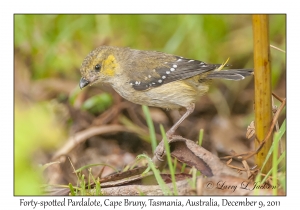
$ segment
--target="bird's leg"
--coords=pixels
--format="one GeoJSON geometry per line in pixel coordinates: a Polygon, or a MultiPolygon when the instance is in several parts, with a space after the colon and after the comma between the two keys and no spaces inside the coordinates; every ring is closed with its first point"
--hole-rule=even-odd
{"type": "MultiPolygon", "coordinates": [[[[176,130],[183,121],[194,111],[195,105],[194,103],[193,103],[186,107],[187,112],[186,110],[185,114],[166,132],[166,136],[167,136],[169,143],[171,140],[173,136],[174,138],[174,134],[176,130]]],[[[165,152],[165,150],[163,141],[163,139],[157,147],[155,153],[156,158],[161,161],[163,161],[163,157],[165,152]]]]}
{"type": "Polygon", "coordinates": [[[168,130],[166,134],[169,140],[170,140],[170,139],[174,134],[176,130],[183,121],[193,112],[195,108],[195,104],[194,103],[190,104],[190,105],[186,107],[186,111],[184,115],[168,130]]]}

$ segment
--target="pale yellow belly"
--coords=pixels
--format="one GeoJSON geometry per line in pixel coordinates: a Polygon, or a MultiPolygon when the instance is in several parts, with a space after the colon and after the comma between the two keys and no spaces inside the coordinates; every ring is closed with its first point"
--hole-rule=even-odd
{"type": "Polygon", "coordinates": [[[143,91],[138,91],[134,90],[131,86],[114,87],[115,90],[123,97],[129,101],[138,104],[144,105],[164,108],[169,109],[178,109],[182,107],[186,107],[195,102],[197,98],[203,94],[208,91],[208,86],[205,84],[195,83],[191,80],[187,80],[183,81],[177,81],[165,84],[162,85],[162,86],[143,91]]]}

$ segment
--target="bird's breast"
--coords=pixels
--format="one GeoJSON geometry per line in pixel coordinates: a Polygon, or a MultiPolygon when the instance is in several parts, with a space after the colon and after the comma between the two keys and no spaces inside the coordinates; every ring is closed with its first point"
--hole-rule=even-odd
{"type": "Polygon", "coordinates": [[[130,84],[119,84],[115,83],[111,86],[124,98],[134,103],[144,105],[164,108],[169,109],[178,109],[182,107],[186,107],[195,102],[198,96],[206,92],[208,89],[207,85],[194,84],[187,80],[185,81],[177,81],[165,84],[161,86],[142,91],[138,91],[133,88],[130,84]]]}

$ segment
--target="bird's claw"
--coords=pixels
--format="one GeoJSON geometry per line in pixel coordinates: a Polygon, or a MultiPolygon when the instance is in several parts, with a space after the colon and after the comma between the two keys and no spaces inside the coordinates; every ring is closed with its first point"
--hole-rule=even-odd
{"type": "MultiPolygon", "coordinates": [[[[164,141],[162,140],[156,148],[155,153],[156,158],[160,161],[162,162],[165,161],[166,150],[165,151],[164,141]]],[[[172,142],[173,138],[179,138],[182,136],[176,135],[171,134],[173,133],[168,133],[167,131],[166,136],[167,134],[168,144],[172,142]]]]}

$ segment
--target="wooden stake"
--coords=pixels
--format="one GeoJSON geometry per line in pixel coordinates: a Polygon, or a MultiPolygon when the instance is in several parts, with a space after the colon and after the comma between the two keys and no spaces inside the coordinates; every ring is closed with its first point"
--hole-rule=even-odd
{"type": "MultiPolygon", "coordinates": [[[[256,135],[255,148],[257,149],[260,145],[261,141],[263,141],[267,135],[269,131],[272,121],[272,108],[271,93],[272,95],[271,86],[271,79],[269,37],[269,30],[268,15],[253,15],[252,18],[253,28],[254,50],[254,61],[255,95],[255,127],[256,135]]],[[[255,156],[255,162],[260,169],[264,162],[270,148],[272,144],[273,134],[265,141],[265,143],[259,152],[255,156]]],[[[272,165],[272,159],[270,158],[266,164],[262,172],[267,173],[271,169],[272,165]]]]}

